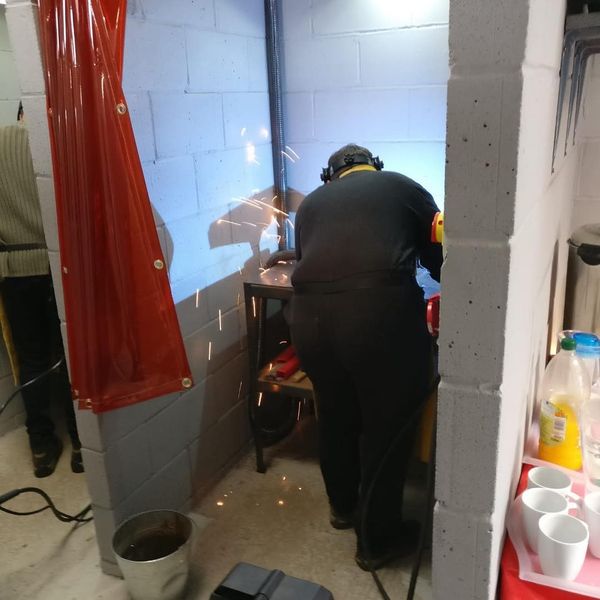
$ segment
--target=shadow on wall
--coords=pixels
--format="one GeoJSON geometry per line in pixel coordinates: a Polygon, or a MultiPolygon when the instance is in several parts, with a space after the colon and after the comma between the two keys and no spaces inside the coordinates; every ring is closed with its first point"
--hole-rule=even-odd
{"type": "MultiPolygon", "coordinates": [[[[176,310],[195,386],[168,403],[154,402],[158,410],[148,422],[155,421],[163,430],[172,432],[170,436],[161,435],[152,441],[167,447],[161,451],[148,449],[157,456],[151,468],[155,472],[176,459],[185,449],[190,483],[189,495],[183,489],[181,496],[173,499],[172,506],[178,508],[191,497],[200,497],[246,449],[251,434],[247,415],[248,365],[243,286],[246,277],[256,277],[272,250],[276,249],[278,240],[277,223],[271,203],[273,196],[272,188],[268,188],[223,208],[220,217],[213,220],[206,232],[198,231],[198,236],[207,235],[208,250],[189,260],[197,263],[198,276],[189,278],[182,284],[173,281],[171,286],[177,288],[176,310]],[[211,266],[211,251],[230,245],[247,246],[238,256],[247,258],[239,262],[231,260],[211,266]]],[[[163,250],[170,272],[174,257],[179,252],[184,253],[186,249],[175,243],[167,225],[162,225],[163,250]]],[[[143,500],[144,509],[164,504],[164,498],[153,500],[153,493],[143,500]]],[[[138,497],[135,502],[136,510],[140,510],[138,497]]],[[[154,207],[158,223],[160,216],[154,207]]]]}

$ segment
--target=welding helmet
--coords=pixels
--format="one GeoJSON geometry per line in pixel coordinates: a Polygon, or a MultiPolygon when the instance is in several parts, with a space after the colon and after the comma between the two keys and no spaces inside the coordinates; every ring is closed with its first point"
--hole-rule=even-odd
{"type": "Polygon", "coordinates": [[[330,156],[327,167],[322,169],[320,177],[324,183],[331,181],[339,171],[357,165],[369,165],[373,167],[377,170],[381,170],[385,164],[376,156],[375,158],[368,149],[354,144],[348,144],[339,149],[330,156]]]}

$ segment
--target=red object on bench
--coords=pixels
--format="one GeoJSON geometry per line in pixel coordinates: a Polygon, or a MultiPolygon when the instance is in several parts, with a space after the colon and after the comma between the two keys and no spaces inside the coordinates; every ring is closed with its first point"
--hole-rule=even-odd
{"type": "Polygon", "coordinates": [[[297,356],[294,356],[293,358],[284,363],[277,367],[276,374],[278,379],[287,379],[300,369],[300,362],[297,356]]]}
{"type": "Polygon", "coordinates": [[[284,363],[290,360],[296,356],[295,350],[293,346],[289,346],[279,354],[273,361],[274,364],[280,363],[284,363]]]}

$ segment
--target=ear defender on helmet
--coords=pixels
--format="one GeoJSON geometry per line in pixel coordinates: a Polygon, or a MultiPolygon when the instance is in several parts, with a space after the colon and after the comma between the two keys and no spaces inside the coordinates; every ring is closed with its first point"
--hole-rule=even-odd
{"type": "Polygon", "coordinates": [[[346,154],[341,158],[331,164],[327,168],[323,168],[320,176],[321,180],[325,183],[329,182],[340,169],[362,164],[373,166],[378,171],[384,167],[384,163],[380,160],[378,156],[373,157],[361,152],[351,153],[346,154]]]}

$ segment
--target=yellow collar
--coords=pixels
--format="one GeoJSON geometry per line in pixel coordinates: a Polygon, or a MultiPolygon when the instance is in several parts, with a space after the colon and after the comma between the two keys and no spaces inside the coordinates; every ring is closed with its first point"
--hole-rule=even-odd
{"type": "Polygon", "coordinates": [[[376,171],[377,169],[371,165],[357,165],[342,173],[338,178],[342,178],[351,173],[361,171],[376,171]]]}

